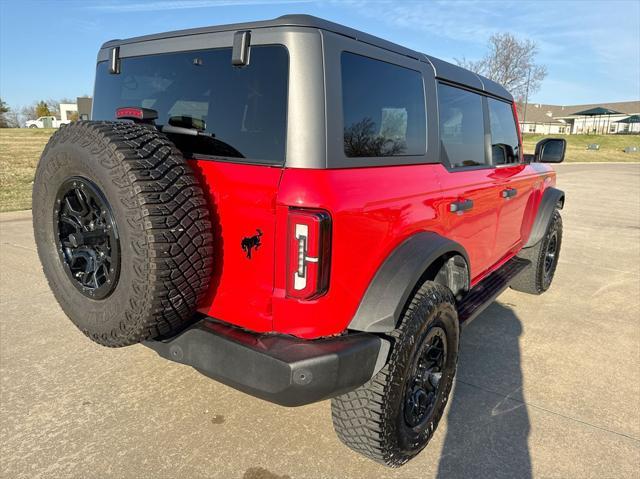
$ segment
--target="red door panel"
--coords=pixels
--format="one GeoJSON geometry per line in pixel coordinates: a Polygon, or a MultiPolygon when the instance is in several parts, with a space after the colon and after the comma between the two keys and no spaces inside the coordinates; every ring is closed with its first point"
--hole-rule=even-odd
{"type": "Polygon", "coordinates": [[[502,167],[497,169],[494,176],[499,185],[502,198],[499,213],[499,219],[497,223],[496,248],[498,259],[508,256],[522,246],[523,236],[522,226],[526,221],[526,213],[531,207],[530,203],[535,183],[540,183],[540,177],[530,168],[525,165],[518,165],[502,167]]]}
{"type": "Polygon", "coordinates": [[[207,191],[214,232],[214,270],[208,295],[199,310],[208,315],[259,332],[272,331],[272,309],[275,225],[275,202],[282,169],[268,166],[240,164],[220,161],[196,160],[191,163],[207,191]]]}
{"type": "Polygon", "coordinates": [[[446,236],[462,245],[466,250],[469,256],[472,285],[497,262],[495,243],[499,209],[501,202],[499,185],[494,176],[495,168],[487,168],[471,170],[449,171],[440,165],[440,180],[443,195],[440,208],[442,216],[446,226],[446,236]],[[451,203],[467,200],[474,201],[471,209],[460,212],[451,212],[451,203]]]}

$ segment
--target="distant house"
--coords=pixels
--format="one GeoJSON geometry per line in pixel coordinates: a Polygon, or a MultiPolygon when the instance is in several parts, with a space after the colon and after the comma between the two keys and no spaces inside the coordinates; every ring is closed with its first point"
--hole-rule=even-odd
{"type": "Polygon", "coordinates": [[[558,119],[554,118],[554,110],[555,106],[538,104],[527,104],[526,114],[524,110],[524,105],[518,105],[518,116],[522,133],[541,134],[561,134],[570,133],[570,125],[563,119],[558,119]]]}
{"type": "Polygon", "coordinates": [[[526,106],[526,112],[523,104],[517,105],[520,124],[522,133],[551,134],[611,134],[640,133],[640,122],[625,123],[619,121],[640,114],[640,101],[631,101],[627,102],[620,102],[563,106],[531,103],[526,106]],[[592,116],[576,115],[578,113],[599,107],[619,112],[618,114],[592,116]]]}

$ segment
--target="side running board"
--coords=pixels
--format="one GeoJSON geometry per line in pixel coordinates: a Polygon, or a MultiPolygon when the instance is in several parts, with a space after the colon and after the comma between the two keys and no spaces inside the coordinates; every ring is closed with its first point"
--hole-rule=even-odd
{"type": "Polygon", "coordinates": [[[458,304],[458,314],[461,325],[466,325],[483,311],[487,307],[508,287],[510,283],[517,275],[531,264],[530,261],[516,257],[510,260],[470,290],[458,304]]]}

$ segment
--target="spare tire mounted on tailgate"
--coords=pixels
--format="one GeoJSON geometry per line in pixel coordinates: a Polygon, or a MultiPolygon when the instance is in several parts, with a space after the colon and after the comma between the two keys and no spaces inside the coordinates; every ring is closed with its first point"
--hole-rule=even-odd
{"type": "Polygon", "coordinates": [[[114,347],[129,345],[143,340],[170,335],[187,324],[208,285],[212,269],[212,237],[209,213],[201,187],[183,156],[163,134],[149,126],[120,122],[77,122],[62,128],[53,135],[42,155],[36,173],[33,191],[33,218],[36,243],[45,274],[53,292],[64,311],[87,336],[101,344],[114,347]]]}

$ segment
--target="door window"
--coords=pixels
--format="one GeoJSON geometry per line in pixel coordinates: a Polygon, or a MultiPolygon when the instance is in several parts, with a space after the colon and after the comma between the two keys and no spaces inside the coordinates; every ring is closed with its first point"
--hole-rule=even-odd
{"type": "Polygon", "coordinates": [[[518,163],[519,159],[519,142],[512,105],[509,103],[491,98],[488,100],[491,134],[491,146],[492,164],[499,165],[518,163]]]}
{"type": "Polygon", "coordinates": [[[438,86],[438,101],[441,150],[441,161],[453,168],[460,168],[487,165],[487,159],[485,154],[484,133],[484,121],[482,99],[480,95],[469,91],[443,84],[438,86]]]}

